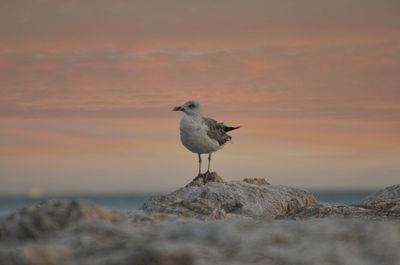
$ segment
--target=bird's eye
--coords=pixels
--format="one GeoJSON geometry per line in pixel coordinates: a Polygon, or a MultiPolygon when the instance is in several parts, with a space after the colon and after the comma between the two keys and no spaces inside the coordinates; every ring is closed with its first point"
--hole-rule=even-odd
{"type": "Polygon", "coordinates": [[[196,105],[195,104],[191,104],[187,106],[192,109],[196,107],[196,105]]]}

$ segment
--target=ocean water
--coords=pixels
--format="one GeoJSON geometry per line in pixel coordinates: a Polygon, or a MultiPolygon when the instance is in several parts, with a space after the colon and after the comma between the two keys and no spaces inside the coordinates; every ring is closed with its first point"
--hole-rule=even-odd
{"type": "Polygon", "coordinates": [[[148,199],[155,194],[87,194],[80,194],[78,195],[59,195],[45,196],[37,198],[33,198],[28,196],[0,196],[0,216],[4,216],[9,214],[14,211],[20,208],[27,207],[31,206],[50,199],[82,200],[94,203],[98,205],[122,211],[127,212],[140,208],[147,199],[148,199]]]}
{"type": "Polygon", "coordinates": [[[363,199],[377,191],[378,190],[308,190],[311,192],[316,196],[317,200],[321,202],[334,203],[352,204],[356,204],[360,203],[363,199]]]}
{"type": "MultiPolygon", "coordinates": [[[[102,195],[82,194],[80,195],[68,195],[46,196],[38,198],[34,198],[27,196],[0,196],[0,216],[5,216],[20,208],[27,207],[49,199],[74,199],[92,202],[98,205],[126,212],[138,209],[149,198],[156,194],[112,194],[102,195]]],[[[374,190],[348,190],[344,191],[334,190],[310,190],[317,198],[320,202],[332,202],[350,204],[357,204],[365,197],[376,191],[374,190]]]]}

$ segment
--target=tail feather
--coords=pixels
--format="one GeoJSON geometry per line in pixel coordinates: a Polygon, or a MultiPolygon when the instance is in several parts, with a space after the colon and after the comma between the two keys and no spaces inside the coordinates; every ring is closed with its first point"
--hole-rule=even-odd
{"type": "Polygon", "coordinates": [[[237,129],[238,129],[242,126],[234,127],[224,126],[224,131],[227,132],[237,129]]]}

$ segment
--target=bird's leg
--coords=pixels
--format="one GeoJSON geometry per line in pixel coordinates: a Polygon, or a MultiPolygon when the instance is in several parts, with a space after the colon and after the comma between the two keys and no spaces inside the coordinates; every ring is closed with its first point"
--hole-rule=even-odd
{"type": "Polygon", "coordinates": [[[199,152],[198,157],[199,161],[198,159],[199,163],[199,169],[198,176],[202,175],[201,174],[201,165],[202,161],[200,153],[199,152]]]}
{"type": "Polygon", "coordinates": [[[209,175],[211,174],[210,171],[210,167],[211,157],[211,153],[209,153],[208,160],[208,168],[206,173],[209,175]]]}

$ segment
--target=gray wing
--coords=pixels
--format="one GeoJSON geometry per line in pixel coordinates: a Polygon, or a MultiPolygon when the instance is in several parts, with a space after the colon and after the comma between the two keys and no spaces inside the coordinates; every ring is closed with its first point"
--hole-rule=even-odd
{"type": "Polygon", "coordinates": [[[232,137],[225,132],[232,130],[239,128],[240,127],[230,127],[226,126],[222,123],[216,121],[216,120],[209,118],[203,117],[203,122],[207,125],[208,129],[207,135],[212,139],[216,140],[219,144],[220,146],[224,144],[228,141],[232,139],[232,137]]]}

